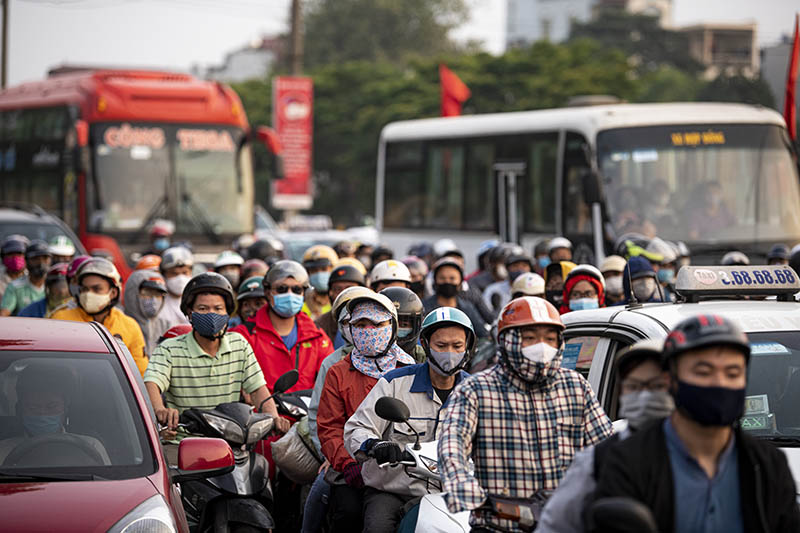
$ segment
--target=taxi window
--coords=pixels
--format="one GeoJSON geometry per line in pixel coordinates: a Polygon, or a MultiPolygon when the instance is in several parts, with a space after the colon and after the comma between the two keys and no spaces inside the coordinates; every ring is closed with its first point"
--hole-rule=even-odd
{"type": "Polygon", "coordinates": [[[595,355],[596,350],[601,337],[597,336],[582,336],[569,339],[566,343],[561,367],[576,370],[588,379],[589,373],[592,361],[595,355]]]}

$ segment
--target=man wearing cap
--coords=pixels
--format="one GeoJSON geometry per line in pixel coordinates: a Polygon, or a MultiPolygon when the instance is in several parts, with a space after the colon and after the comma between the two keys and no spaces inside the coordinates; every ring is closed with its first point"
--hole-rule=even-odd
{"type": "MultiPolygon", "coordinates": [[[[337,265],[330,274],[328,282],[328,296],[330,303],[334,302],[341,292],[350,287],[361,286],[365,285],[364,275],[356,268],[346,264],[341,265],[337,265]]],[[[334,349],[338,349],[345,344],[345,340],[339,331],[337,319],[333,315],[332,310],[329,310],[318,317],[315,321],[315,325],[326,333],[333,342],[334,349]]]]}
{"type": "Polygon", "coordinates": [[[650,261],[642,256],[634,256],[629,259],[623,272],[623,288],[625,296],[624,304],[629,304],[634,302],[641,303],[659,302],[663,301],[663,294],[657,280],[657,275],[650,261]]]}
{"type": "Polygon", "coordinates": [[[299,380],[291,390],[303,390],[312,388],[319,368],[325,357],[333,351],[332,343],[326,334],[314,325],[310,317],[301,311],[304,301],[303,295],[308,287],[308,276],[304,268],[299,263],[289,260],[276,261],[263,280],[263,287],[267,303],[257,311],[254,318],[255,324],[251,331],[247,324],[240,325],[232,330],[243,335],[251,345],[270,388],[280,376],[292,369],[297,369],[299,373],[299,380]]]}
{"type": "Polygon", "coordinates": [[[71,297],[66,279],[66,274],[68,266],[66,263],[58,263],[49,268],[45,281],[45,297],[28,305],[19,312],[18,316],[44,318],[50,318],[54,312],[66,307],[67,302],[71,301],[71,297]]]}
{"type": "Polygon", "coordinates": [[[238,289],[239,285],[242,280],[242,268],[244,261],[243,257],[238,253],[232,250],[223,250],[217,257],[214,264],[214,271],[220,274],[230,282],[234,292],[238,289]]]}
{"type": "Polygon", "coordinates": [[[662,340],[644,340],[618,352],[615,363],[616,380],[619,388],[619,404],[618,415],[622,418],[614,423],[617,433],[598,444],[577,453],[555,493],[548,500],[537,528],[538,533],[581,533],[585,530],[583,518],[583,507],[585,502],[589,501],[596,487],[596,473],[600,471],[607,452],[615,443],[627,438],[650,422],[670,415],[674,409],[674,403],[669,391],[669,374],[661,368],[662,340]]]}
{"type": "Polygon", "coordinates": [[[134,271],[127,280],[124,287],[124,305],[125,313],[134,319],[140,326],[145,342],[145,350],[148,356],[152,354],[160,337],[171,325],[159,314],[164,304],[167,291],[164,279],[158,272],[146,269],[134,271]]]}
{"type": "Polygon", "coordinates": [[[432,268],[432,272],[435,294],[423,300],[423,304],[426,314],[440,307],[454,307],[465,313],[471,320],[475,333],[478,338],[488,337],[488,331],[486,323],[477,309],[473,304],[459,295],[463,279],[463,268],[459,262],[449,257],[445,257],[435,262],[432,268]]]}
{"type": "Polygon", "coordinates": [[[246,279],[240,284],[237,294],[237,306],[236,315],[230,318],[228,327],[232,330],[236,327],[243,324],[247,327],[249,332],[252,332],[255,326],[254,318],[258,310],[266,304],[266,299],[263,287],[263,276],[254,276],[246,279]]]}
{"type": "Polygon", "coordinates": [[[604,440],[612,434],[612,425],[597,400],[589,384],[579,373],[561,366],[564,346],[563,333],[565,327],[557,310],[548,301],[535,297],[524,297],[510,301],[501,313],[498,325],[498,342],[500,349],[500,363],[463,381],[450,395],[448,410],[443,418],[438,455],[446,501],[451,512],[472,510],[470,522],[478,530],[514,530],[512,522],[479,509],[491,494],[513,498],[530,498],[539,491],[554,491],[577,451],[604,440]],[[474,465],[474,474],[470,463],[470,457],[474,465]]]}
{"type": "Polygon", "coordinates": [[[13,281],[7,288],[0,303],[0,317],[16,315],[28,305],[45,297],[45,278],[53,259],[48,246],[44,241],[35,240],[30,243],[25,252],[25,262],[28,274],[13,281]]]}
{"type": "Polygon", "coordinates": [[[623,302],[625,298],[623,287],[623,280],[622,276],[626,265],[625,259],[617,255],[610,255],[605,258],[601,265],[600,270],[605,280],[605,299],[608,306],[616,305],[623,302]]]}
{"type": "Polygon", "coordinates": [[[572,251],[572,242],[563,237],[555,237],[548,243],[548,254],[552,263],[563,261],[572,261],[573,256],[572,251]]]}
{"type": "Polygon", "coordinates": [[[750,347],[747,337],[727,319],[716,315],[698,315],[681,321],[668,335],[663,348],[663,365],[671,377],[670,391],[675,401],[676,409],[671,416],[642,429],[609,450],[598,478],[596,498],[625,497],[634,499],[649,507],[659,531],[787,532],[800,530],[800,513],[796,499],[796,487],[784,453],[771,443],[753,438],[740,428],[738,422],[744,411],[750,347]]]}
{"type": "Polygon", "coordinates": [[[306,293],[303,311],[315,320],[330,310],[332,301],[328,295],[331,272],[338,261],[337,253],[330,247],[325,245],[314,245],[307,249],[303,256],[303,266],[308,273],[310,289],[306,293]]]}

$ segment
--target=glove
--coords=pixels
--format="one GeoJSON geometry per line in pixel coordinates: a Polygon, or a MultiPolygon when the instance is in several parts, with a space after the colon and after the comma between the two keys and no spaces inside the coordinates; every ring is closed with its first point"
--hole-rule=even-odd
{"type": "Polygon", "coordinates": [[[402,450],[398,445],[392,442],[384,441],[378,441],[370,448],[370,454],[380,466],[387,463],[396,464],[402,459],[402,450]]]}
{"type": "Polygon", "coordinates": [[[361,467],[357,462],[353,462],[346,465],[343,469],[342,473],[347,485],[354,488],[360,488],[364,487],[364,482],[361,473],[361,467]]]}

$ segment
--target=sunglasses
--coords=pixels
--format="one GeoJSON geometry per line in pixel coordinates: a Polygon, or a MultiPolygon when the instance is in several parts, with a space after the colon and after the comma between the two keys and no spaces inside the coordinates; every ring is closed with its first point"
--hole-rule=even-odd
{"type": "Polygon", "coordinates": [[[273,288],[274,292],[280,294],[284,294],[290,291],[298,295],[302,295],[305,289],[301,286],[290,286],[282,285],[273,288]]]}

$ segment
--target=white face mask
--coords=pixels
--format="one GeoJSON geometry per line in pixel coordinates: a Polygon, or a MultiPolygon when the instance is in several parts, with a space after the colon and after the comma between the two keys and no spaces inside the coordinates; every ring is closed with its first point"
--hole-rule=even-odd
{"type": "Polygon", "coordinates": [[[110,292],[103,294],[98,294],[91,292],[84,292],[79,295],[79,302],[81,307],[89,314],[95,314],[100,312],[110,304],[111,298],[110,292]]]}
{"type": "Polygon", "coordinates": [[[605,278],[606,288],[605,287],[606,293],[610,294],[619,295],[623,293],[623,281],[622,276],[614,276],[605,278]]]}
{"type": "Polygon", "coordinates": [[[166,284],[167,288],[172,295],[179,296],[181,295],[184,289],[190,280],[190,276],[183,274],[172,277],[166,280],[166,284]]]}
{"type": "Polygon", "coordinates": [[[557,355],[559,350],[544,342],[539,343],[523,347],[521,350],[523,356],[528,360],[534,363],[546,364],[552,361],[557,355]]]}

